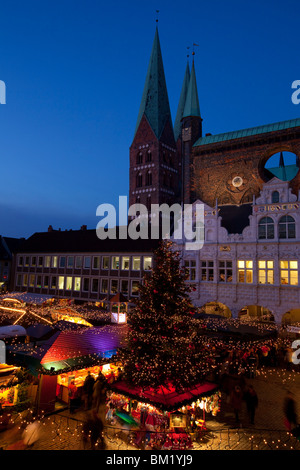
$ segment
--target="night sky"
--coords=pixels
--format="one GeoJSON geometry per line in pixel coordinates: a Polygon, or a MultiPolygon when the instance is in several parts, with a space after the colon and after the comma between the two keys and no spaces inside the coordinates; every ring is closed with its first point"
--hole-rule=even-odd
{"type": "Polygon", "coordinates": [[[158,27],[172,116],[174,122],[188,54],[192,54],[194,42],[196,72],[201,113],[203,120],[203,133],[221,133],[300,117],[300,106],[292,103],[292,82],[300,79],[299,44],[299,4],[297,0],[196,1],[184,2],[177,0],[144,1],[60,0],[0,0],[0,79],[6,83],[6,105],[0,105],[0,138],[1,172],[0,195],[0,235],[25,238],[38,231],[46,231],[50,224],[55,228],[78,230],[83,224],[92,229],[97,225],[96,209],[99,204],[106,203],[117,205],[119,196],[129,196],[129,148],[132,141],[153,41],[158,10],[158,27]]]}

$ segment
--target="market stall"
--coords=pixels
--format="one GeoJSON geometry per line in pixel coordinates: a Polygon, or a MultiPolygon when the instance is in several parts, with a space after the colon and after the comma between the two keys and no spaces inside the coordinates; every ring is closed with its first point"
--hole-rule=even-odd
{"type": "Polygon", "coordinates": [[[220,411],[220,393],[216,384],[208,382],[191,387],[180,392],[176,391],[171,385],[157,389],[143,389],[131,386],[121,380],[110,384],[111,392],[108,397],[106,419],[107,423],[114,426],[125,426],[130,431],[134,433],[134,443],[139,447],[143,442],[146,447],[157,449],[193,449],[193,439],[200,432],[205,430],[206,414],[211,413],[214,417],[220,411]]]}

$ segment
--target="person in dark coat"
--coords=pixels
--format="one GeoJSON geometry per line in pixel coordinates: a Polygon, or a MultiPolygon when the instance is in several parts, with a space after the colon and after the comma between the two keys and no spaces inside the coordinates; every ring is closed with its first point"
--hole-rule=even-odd
{"type": "Polygon", "coordinates": [[[82,434],[84,449],[87,449],[89,442],[91,450],[95,450],[96,446],[101,449],[105,448],[103,433],[104,428],[103,423],[96,411],[97,410],[93,410],[89,411],[86,419],[83,425],[82,434]]]}
{"type": "Polygon", "coordinates": [[[231,403],[235,416],[236,423],[239,424],[240,422],[240,413],[242,405],[243,395],[240,385],[236,385],[232,391],[231,393],[230,400],[231,398],[231,403]]]}
{"type": "Polygon", "coordinates": [[[284,405],[283,409],[285,417],[285,424],[289,431],[291,431],[295,428],[297,427],[298,421],[296,409],[296,404],[294,399],[294,395],[289,391],[288,391],[284,400],[284,405]]]}
{"type": "Polygon", "coordinates": [[[94,377],[92,376],[90,371],[88,371],[88,373],[86,377],[84,382],[83,389],[85,405],[85,410],[86,410],[90,409],[92,405],[93,393],[93,389],[95,381],[94,377]]]}
{"type": "Polygon", "coordinates": [[[247,409],[251,424],[254,424],[255,412],[258,405],[258,398],[257,394],[252,385],[249,385],[248,389],[245,393],[244,397],[246,402],[247,409]]]}

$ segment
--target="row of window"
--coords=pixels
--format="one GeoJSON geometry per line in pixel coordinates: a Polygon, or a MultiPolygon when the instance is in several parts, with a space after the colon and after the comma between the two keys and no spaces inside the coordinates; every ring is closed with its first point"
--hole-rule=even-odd
{"type": "MultiPolygon", "coordinates": [[[[278,239],[289,239],[296,238],[296,226],[295,219],[289,215],[281,217],[278,223],[278,239]]],[[[275,239],[275,224],[272,218],[267,216],[259,220],[258,227],[258,239],[275,239]]]]}
{"type": "Polygon", "coordinates": [[[121,269],[124,270],[129,270],[140,271],[141,267],[145,271],[152,269],[152,256],[93,256],[67,256],[47,255],[45,256],[19,256],[18,261],[18,266],[33,267],[59,268],[80,269],[82,268],[87,269],[97,269],[110,270],[108,269],[117,270],[121,269]]]}
{"type": "MultiPolygon", "coordinates": [[[[280,260],[279,264],[280,276],[280,283],[283,285],[298,285],[298,261],[294,260],[280,260]]],[[[257,264],[258,280],[258,284],[274,284],[274,260],[258,260],[257,264]]],[[[252,260],[237,260],[237,281],[240,283],[253,283],[254,264],[252,260]]],[[[218,282],[232,282],[233,276],[233,262],[229,260],[219,260],[217,268],[217,278],[218,282]]],[[[200,263],[200,281],[214,281],[215,279],[214,261],[208,260],[202,261],[200,263]]],[[[187,260],[185,263],[185,268],[187,271],[189,281],[196,281],[196,260],[187,260]]]]}
{"type": "MultiPolygon", "coordinates": [[[[148,170],[145,176],[144,180],[143,175],[140,171],[136,176],[136,187],[140,189],[143,185],[147,186],[151,186],[152,184],[152,174],[151,170],[148,170]]],[[[173,188],[174,186],[174,182],[173,175],[165,172],[163,174],[162,182],[163,186],[169,188],[173,188]]]]}
{"type": "MultiPolygon", "coordinates": [[[[165,150],[162,153],[162,159],[164,163],[166,163],[172,167],[173,167],[174,163],[173,161],[173,157],[171,153],[170,152],[168,156],[165,150]]],[[[144,163],[144,156],[142,152],[141,151],[137,154],[136,159],[136,164],[139,165],[144,163]]],[[[152,154],[150,150],[148,150],[145,155],[145,163],[151,162],[152,160],[152,154]]]]}
{"type": "Polygon", "coordinates": [[[67,276],[54,276],[30,274],[18,274],[17,277],[16,283],[18,287],[25,287],[40,288],[65,291],[83,292],[87,292],[107,294],[115,294],[119,292],[123,293],[125,296],[129,294],[133,296],[138,295],[138,290],[140,282],[135,280],[120,279],[112,279],[86,278],[67,276]]]}

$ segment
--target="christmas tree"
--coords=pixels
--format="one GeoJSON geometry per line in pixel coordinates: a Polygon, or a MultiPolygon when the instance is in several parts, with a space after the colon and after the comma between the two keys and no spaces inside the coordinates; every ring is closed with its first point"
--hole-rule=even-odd
{"type": "Polygon", "coordinates": [[[172,242],[163,240],[155,253],[154,260],[155,264],[151,273],[144,279],[144,283],[140,287],[140,297],[135,307],[128,315],[129,332],[127,339],[127,347],[121,352],[121,358],[124,368],[124,379],[137,386],[157,388],[162,385],[167,387],[170,385],[178,390],[200,382],[204,376],[206,366],[201,367],[201,360],[203,353],[198,344],[198,336],[195,331],[193,318],[194,310],[189,297],[190,288],[186,283],[186,271],[180,267],[180,254],[173,250],[172,242]]]}

